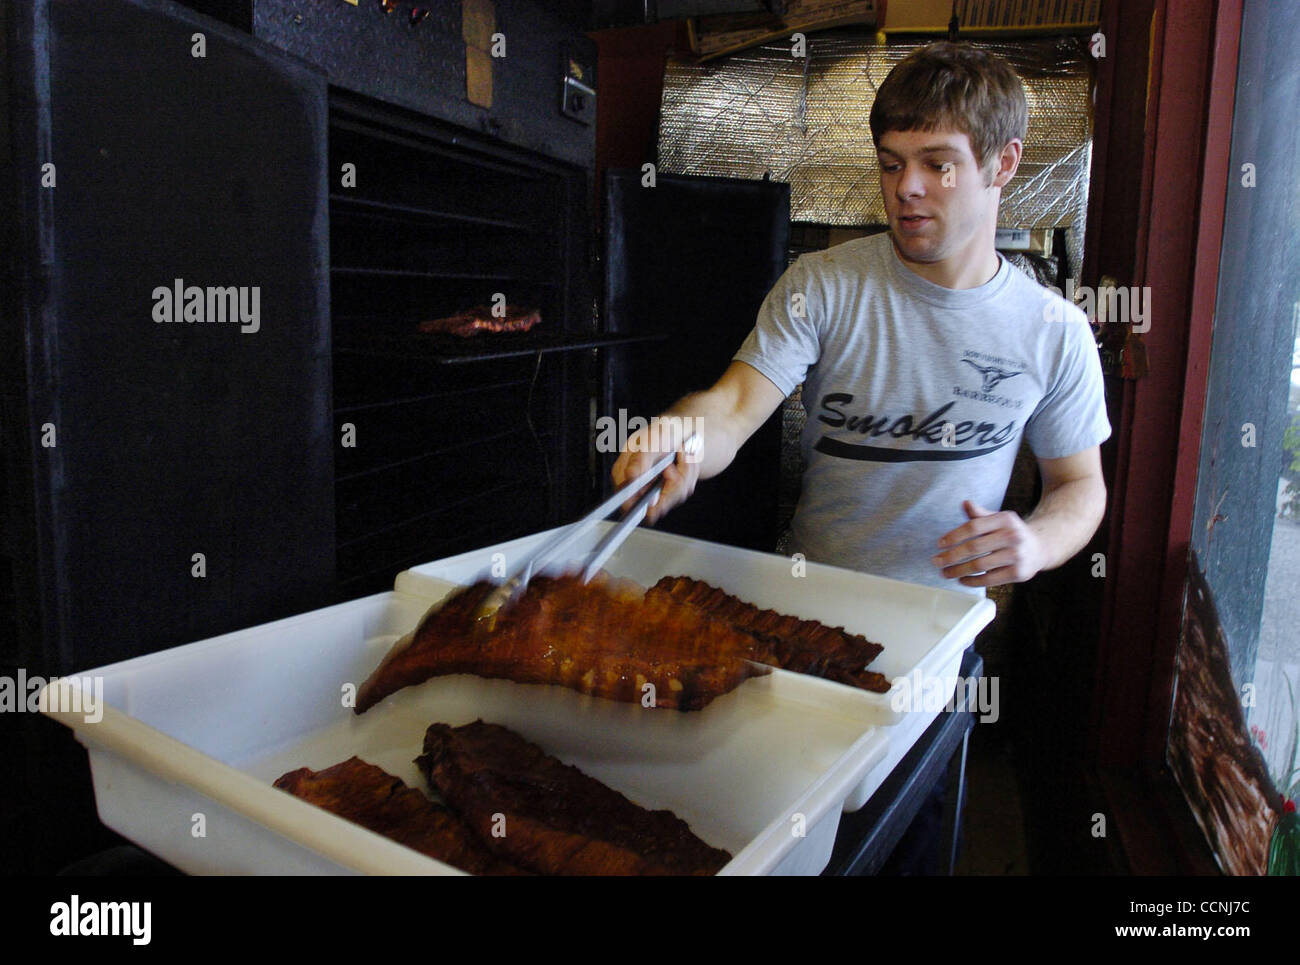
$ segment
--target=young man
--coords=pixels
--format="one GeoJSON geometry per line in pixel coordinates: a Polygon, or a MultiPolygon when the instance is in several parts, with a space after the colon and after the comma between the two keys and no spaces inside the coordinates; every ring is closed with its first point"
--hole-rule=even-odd
{"type": "MultiPolygon", "coordinates": [[[[730,464],[739,448],[801,382],[809,418],[801,441],[807,466],[792,529],[792,548],[808,559],[914,582],[983,592],[985,586],[1022,581],[1065,562],[1087,544],[1102,519],[1106,500],[1098,447],[1109,435],[1099,360],[1085,316],[1003,260],[993,247],[1001,190],[1016,173],[1027,125],[1026,99],[1019,79],[1004,61],[965,45],[939,42],[914,52],[896,66],[880,88],[870,116],[889,231],[801,257],[768,293],[754,329],[714,387],[681,399],[665,416],[691,416],[705,443],[697,461],[680,454],[648,519],[653,522],[730,464]],[[1043,495],[1030,517],[999,511],[1022,435],[1028,439],[1043,478],[1043,495]]],[[[634,436],[612,469],[616,485],[648,466],[647,438],[634,436]]]]}

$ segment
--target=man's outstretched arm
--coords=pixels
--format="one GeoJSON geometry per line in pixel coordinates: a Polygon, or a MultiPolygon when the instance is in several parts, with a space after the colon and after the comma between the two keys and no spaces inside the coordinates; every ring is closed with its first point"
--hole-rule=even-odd
{"type": "Polygon", "coordinates": [[[1103,518],[1106,504],[1106,490],[1101,471],[1099,447],[1095,446],[1063,458],[1037,460],[1043,481],[1043,493],[1034,511],[1026,519],[1011,511],[996,512],[967,501],[962,506],[971,520],[941,537],[933,563],[942,569],[943,575],[969,586],[987,586],[1026,581],[1040,571],[1059,567],[1088,544],[1103,518]]]}

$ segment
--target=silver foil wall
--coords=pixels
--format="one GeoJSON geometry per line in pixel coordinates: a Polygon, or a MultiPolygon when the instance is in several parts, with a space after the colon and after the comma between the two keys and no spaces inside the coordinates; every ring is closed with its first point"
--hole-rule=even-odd
{"type": "MultiPolygon", "coordinates": [[[[877,88],[892,67],[919,44],[876,45],[873,36],[859,32],[835,31],[807,36],[806,57],[793,57],[789,42],[768,44],[704,63],[670,59],[666,67],[661,113],[658,168],[671,173],[749,178],[771,177],[791,184],[791,219],[845,227],[884,223],[877,162],[867,120],[877,88]]],[[[1003,193],[999,226],[1011,228],[1066,228],[1071,275],[1079,282],[1091,155],[1091,61],[1084,38],[1063,37],[977,44],[1006,58],[1024,80],[1029,105],[1029,128],[1019,172],[1003,193]]]]}

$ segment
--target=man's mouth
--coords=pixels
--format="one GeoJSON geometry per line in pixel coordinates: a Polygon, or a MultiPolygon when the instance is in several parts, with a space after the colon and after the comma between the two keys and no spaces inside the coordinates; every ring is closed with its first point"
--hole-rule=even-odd
{"type": "Polygon", "coordinates": [[[900,226],[911,229],[920,227],[933,219],[925,216],[915,215],[900,215],[898,219],[900,226]]]}

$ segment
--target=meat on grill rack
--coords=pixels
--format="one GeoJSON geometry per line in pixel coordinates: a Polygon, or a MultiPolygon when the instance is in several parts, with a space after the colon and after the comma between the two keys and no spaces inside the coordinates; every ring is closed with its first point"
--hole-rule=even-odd
{"type": "Polygon", "coordinates": [[[465,338],[484,332],[526,332],[541,322],[540,310],[533,308],[525,308],[507,305],[502,316],[497,317],[488,306],[478,306],[447,317],[425,321],[419,324],[419,331],[427,333],[447,334],[465,338]]]}

